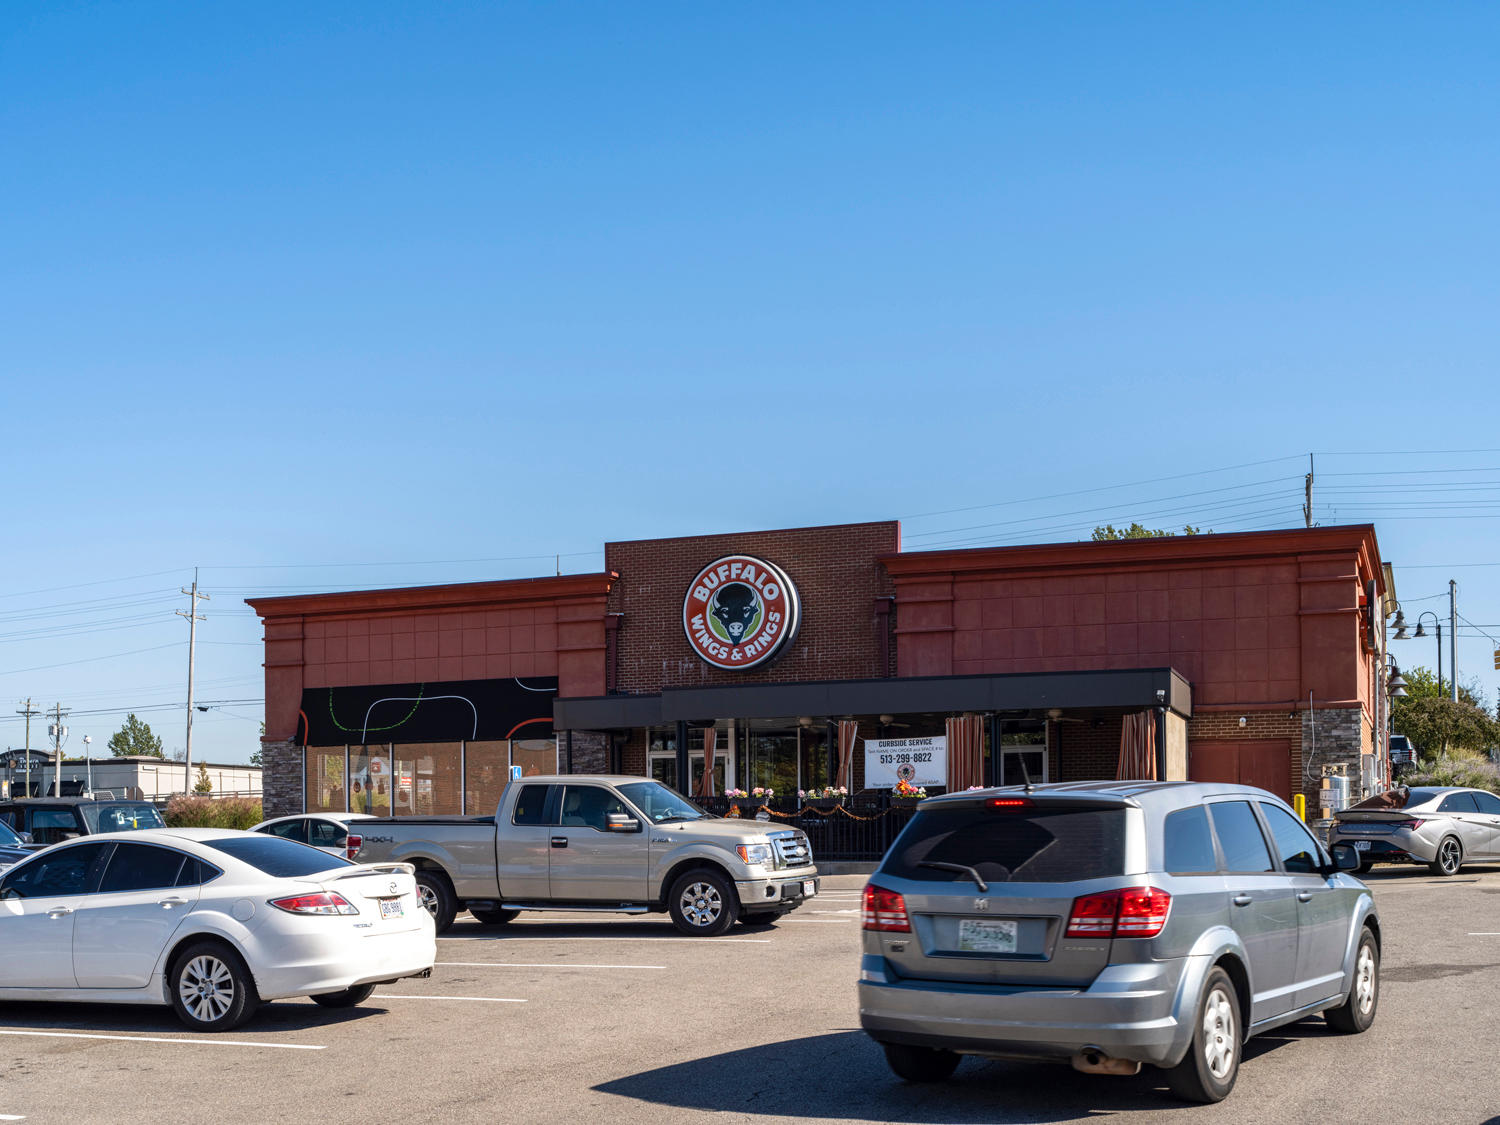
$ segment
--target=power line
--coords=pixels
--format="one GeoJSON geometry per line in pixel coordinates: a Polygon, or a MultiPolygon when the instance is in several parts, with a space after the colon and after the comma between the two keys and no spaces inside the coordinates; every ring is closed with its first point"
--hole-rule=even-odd
{"type": "Polygon", "coordinates": [[[0,676],[12,675],[61,667],[67,667],[87,663],[156,651],[176,647],[174,643],[116,653],[101,655],[78,660],[4,671],[0,671],[0,676]]]}

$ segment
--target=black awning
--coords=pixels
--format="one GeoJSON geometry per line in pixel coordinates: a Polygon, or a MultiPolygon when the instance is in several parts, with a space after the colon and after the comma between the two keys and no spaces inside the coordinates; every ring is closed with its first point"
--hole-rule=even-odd
{"type": "Polygon", "coordinates": [[[1171,668],[1137,669],[805,682],[799,683],[727,685],[668,689],[657,695],[558,698],[553,710],[557,729],[592,730],[624,729],[716,718],[770,718],[804,715],[891,714],[1103,708],[1141,709],[1161,706],[1188,719],[1192,716],[1191,688],[1186,678],[1171,668]]]}
{"type": "Polygon", "coordinates": [[[553,736],[553,704],[559,685],[555,676],[314,688],[303,689],[297,742],[308,746],[336,746],[348,744],[466,741],[495,741],[513,738],[549,738],[553,736]]]}

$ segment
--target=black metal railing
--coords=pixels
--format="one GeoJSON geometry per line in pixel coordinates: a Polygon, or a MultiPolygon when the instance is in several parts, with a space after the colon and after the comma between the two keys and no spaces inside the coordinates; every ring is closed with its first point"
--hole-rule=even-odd
{"type": "Polygon", "coordinates": [[[898,803],[882,795],[847,799],[842,803],[774,799],[767,801],[736,801],[720,797],[694,797],[694,802],[707,811],[719,816],[734,815],[754,819],[763,810],[767,815],[768,827],[795,827],[808,835],[814,862],[879,862],[916,810],[913,803],[898,803]]]}

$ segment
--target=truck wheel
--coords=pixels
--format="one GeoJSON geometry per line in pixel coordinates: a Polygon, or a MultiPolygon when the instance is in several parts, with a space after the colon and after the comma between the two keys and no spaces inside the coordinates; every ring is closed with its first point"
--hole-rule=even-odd
{"type": "Polygon", "coordinates": [[[722,875],[709,869],[697,869],[680,876],[674,883],[668,897],[669,913],[676,928],[684,934],[709,937],[723,934],[734,924],[739,912],[738,896],[732,883],[722,875]]]}
{"type": "Polygon", "coordinates": [[[520,912],[516,910],[493,908],[470,907],[469,912],[477,921],[488,926],[496,926],[506,924],[512,921],[520,912]]]}
{"type": "Polygon", "coordinates": [[[442,872],[429,869],[420,869],[414,875],[420,902],[433,918],[436,932],[444,932],[451,926],[457,911],[456,899],[446,877],[442,872]]]}

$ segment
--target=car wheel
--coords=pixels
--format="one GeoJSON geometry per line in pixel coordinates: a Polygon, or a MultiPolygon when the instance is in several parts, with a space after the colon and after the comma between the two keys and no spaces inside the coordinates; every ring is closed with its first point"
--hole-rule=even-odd
{"type": "Polygon", "coordinates": [[[893,1072],[905,1081],[915,1083],[930,1083],[943,1081],[952,1076],[962,1057],[954,1052],[947,1050],[902,1044],[882,1044],[888,1064],[893,1072]]]}
{"type": "Polygon", "coordinates": [[[371,996],[375,988],[374,983],[349,987],[338,992],[315,995],[310,998],[321,1007],[333,1009],[349,1008],[361,1004],[371,996]]]}
{"type": "Polygon", "coordinates": [[[507,924],[519,915],[520,911],[500,908],[482,908],[470,907],[469,912],[476,920],[487,926],[495,926],[507,924]]]}
{"type": "Polygon", "coordinates": [[[675,881],[669,895],[669,915],[679,932],[695,936],[717,936],[727,931],[736,921],[739,910],[738,898],[733,884],[721,874],[707,869],[697,869],[686,873],[675,881]]]}
{"type": "Polygon", "coordinates": [[[1446,835],[1440,842],[1434,859],[1429,866],[1433,874],[1446,877],[1455,875],[1460,871],[1463,855],[1462,848],[1458,838],[1446,835]]]}
{"type": "Polygon", "coordinates": [[[1369,1028],[1373,1022],[1378,1005],[1380,958],[1378,945],[1372,932],[1367,927],[1363,930],[1357,952],[1353,984],[1343,1004],[1324,1013],[1325,1020],[1330,1027],[1343,1033],[1360,1033],[1369,1028]]]}
{"type": "Polygon", "coordinates": [[[260,1002],[252,977],[241,958],[226,946],[217,942],[206,941],[189,945],[174,958],[169,974],[169,984],[173,1007],[181,1021],[192,1030],[207,1032],[227,1031],[239,1026],[255,1012],[260,1002]]]}
{"type": "Polygon", "coordinates": [[[1187,1053],[1179,1064],[1166,1070],[1168,1083],[1173,1092],[1185,1100],[1203,1103],[1213,1103],[1223,1100],[1233,1088],[1237,1075],[1243,1038],[1238,998],[1230,979],[1223,969],[1217,967],[1210,971],[1195,1011],[1192,1039],[1187,1053]]]}
{"type": "Polygon", "coordinates": [[[436,932],[442,933],[451,926],[457,911],[456,899],[445,875],[441,872],[422,868],[415,873],[415,881],[420,902],[433,918],[436,932]]]}

